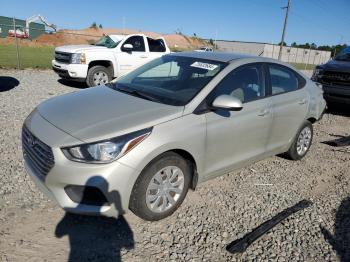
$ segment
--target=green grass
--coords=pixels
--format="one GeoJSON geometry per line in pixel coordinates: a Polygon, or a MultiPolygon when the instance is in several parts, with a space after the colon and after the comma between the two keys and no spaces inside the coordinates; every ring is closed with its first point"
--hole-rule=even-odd
{"type": "MultiPolygon", "coordinates": [[[[53,58],[54,51],[54,47],[49,46],[35,47],[23,46],[19,46],[20,62],[20,66],[22,69],[27,68],[39,68],[44,69],[51,68],[51,61],[53,58]]],[[[17,68],[16,49],[16,45],[0,45],[0,68],[17,68]]],[[[305,70],[305,64],[301,63],[290,63],[295,67],[300,70],[305,70]]],[[[189,49],[183,48],[170,48],[174,52],[186,51],[189,49]]],[[[313,70],[316,65],[307,65],[306,70],[313,70]]]]}
{"type": "Polygon", "coordinates": [[[297,69],[300,70],[312,70],[316,67],[314,66],[316,65],[308,64],[305,69],[305,64],[303,63],[289,63],[292,65],[297,69]]]}
{"type": "MultiPolygon", "coordinates": [[[[51,61],[53,58],[54,51],[54,47],[47,46],[39,47],[19,46],[20,66],[22,68],[40,68],[44,69],[47,68],[51,68],[51,61]]],[[[0,68],[16,68],[17,66],[16,49],[16,45],[0,45],[0,68]]]]}

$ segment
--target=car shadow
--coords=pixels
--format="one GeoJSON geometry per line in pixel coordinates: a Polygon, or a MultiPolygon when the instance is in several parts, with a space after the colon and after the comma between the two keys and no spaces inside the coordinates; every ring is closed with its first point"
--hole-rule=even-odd
{"type": "Polygon", "coordinates": [[[0,76],[0,92],[3,92],[8,91],[14,88],[20,84],[20,82],[15,78],[7,76],[0,76]]]}
{"type": "MultiPolygon", "coordinates": [[[[123,215],[121,215],[117,218],[111,218],[99,216],[95,217],[70,213],[66,213],[65,215],[56,227],[55,233],[56,237],[60,238],[67,235],[69,239],[70,247],[70,252],[68,261],[121,261],[121,252],[123,249],[130,250],[134,248],[134,239],[132,230],[123,215]]],[[[113,204],[120,214],[124,213],[121,207],[120,194],[116,191],[104,191],[109,193],[106,197],[109,201],[113,201],[112,206],[113,204]]],[[[108,184],[106,180],[99,175],[88,180],[87,185],[90,185],[89,181],[98,179],[102,185],[100,186],[108,188],[108,184]]],[[[91,199],[91,194],[88,196],[85,189],[84,194],[87,199],[91,199]]],[[[76,209],[84,207],[79,205],[76,209]]]]}
{"type": "Polygon", "coordinates": [[[88,87],[86,83],[85,82],[71,81],[73,80],[63,79],[58,79],[57,81],[61,84],[66,86],[80,89],[83,89],[88,87]]]}
{"type": "Polygon", "coordinates": [[[350,105],[342,104],[329,104],[326,112],[330,114],[342,116],[350,116],[350,105]]]}
{"type": "Polygon", "coordinates": [[[350,197],[346,197],[348,198],[343,199],[340,205],[337,210],[336,214],[336,218],[334,230],[334,236],[325,228],[321,226],[320,228],[323,235],[325,239],[333,248],[336,252],[341,262],[346,262],[350,261],[350,197]]]}
{"type": "Polygon", "coordinates": [[[330,146],[337,147],[343,147],[350,146],[350,136],[345,136],[335,135],[331,135],[338,138],[330,140],[323,141],[320,143],[326,144],[330,146]]]}

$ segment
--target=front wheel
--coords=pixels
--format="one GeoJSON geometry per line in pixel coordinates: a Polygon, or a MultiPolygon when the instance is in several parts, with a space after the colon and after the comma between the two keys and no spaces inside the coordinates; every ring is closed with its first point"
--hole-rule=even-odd
{"type": "Polygon", "coordinates": [[[109,69],[103,66],[92,66],[88,71],[86,82],[89,87],[97,86],[106,84],[112,80],[112,75],[109,69]]]}
{"type": "Polygon", "coordinates": [[[171,215],[182,203],[188,191],[191,179],[191,168],[187,161],[179,155],[172,152],[168,152],[153,160],[142,172],[136,182],[132,191],[129,208],[135,214],[145,220],[152,221],[159,220],[171,215]]]}
{"type": "Polygon", "coordinates": [[[305,156],[309,150],[310,149],[313,137],[313,129],[312,124],[308,121],[304,121],[303,125],[302,126],[299,130],[291,146],[287,152],[286,153],[286,154],[290,159],[295,160],[299,160],[305,156]]]}

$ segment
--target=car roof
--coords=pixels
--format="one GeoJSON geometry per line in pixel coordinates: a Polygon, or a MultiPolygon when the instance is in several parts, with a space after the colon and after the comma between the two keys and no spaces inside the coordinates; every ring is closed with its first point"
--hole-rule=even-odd
{"type": "Polygon", "coordinates": [[[168,54],[171,55],[186,57],[191,57],[193,58],[206,59],[221,62],[229,62],[233,60],[241,59],[246,58],[260,58],[262,57],[248,55],[244,54],[235,53],[223,52],[216,52],[218,51],[212,52],[196,52],[193,51],[189,52],[181,52],[168,54]]]}

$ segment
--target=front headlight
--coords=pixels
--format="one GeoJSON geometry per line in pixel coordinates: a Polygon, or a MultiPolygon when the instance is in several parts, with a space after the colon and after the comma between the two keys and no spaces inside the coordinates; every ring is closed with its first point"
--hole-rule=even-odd
{"type": "Polygon", "coordinates": [[[71,57],[71,63],[74,64],[84,64],[86,62],[85,53],[73,53],[71,57]]]}
{"type": "Polygon", "coordinates": [[[102,141],[98,142],[63,148],[62,149],[65,156],[72,161],[90,163],[109,163],[123,156],[150,135],[152,128],[148,128],[139,131],[107,140],[102,141]]]}
{"type": "Polygon", "coordinates": [[[313,73],[311,79],[311,80],[316,81],[317,81],[318,78],[321,74],[322,76],[323,70],[324,69],[319,68],[315,68],[313,71],[313,73]]]}
{"type": "Polygon", "coordinates": [[[322,69],[319,68],[315,68],[314,73],[315,77],[316,75],[320,75],[322,73],[322,69]]]}

